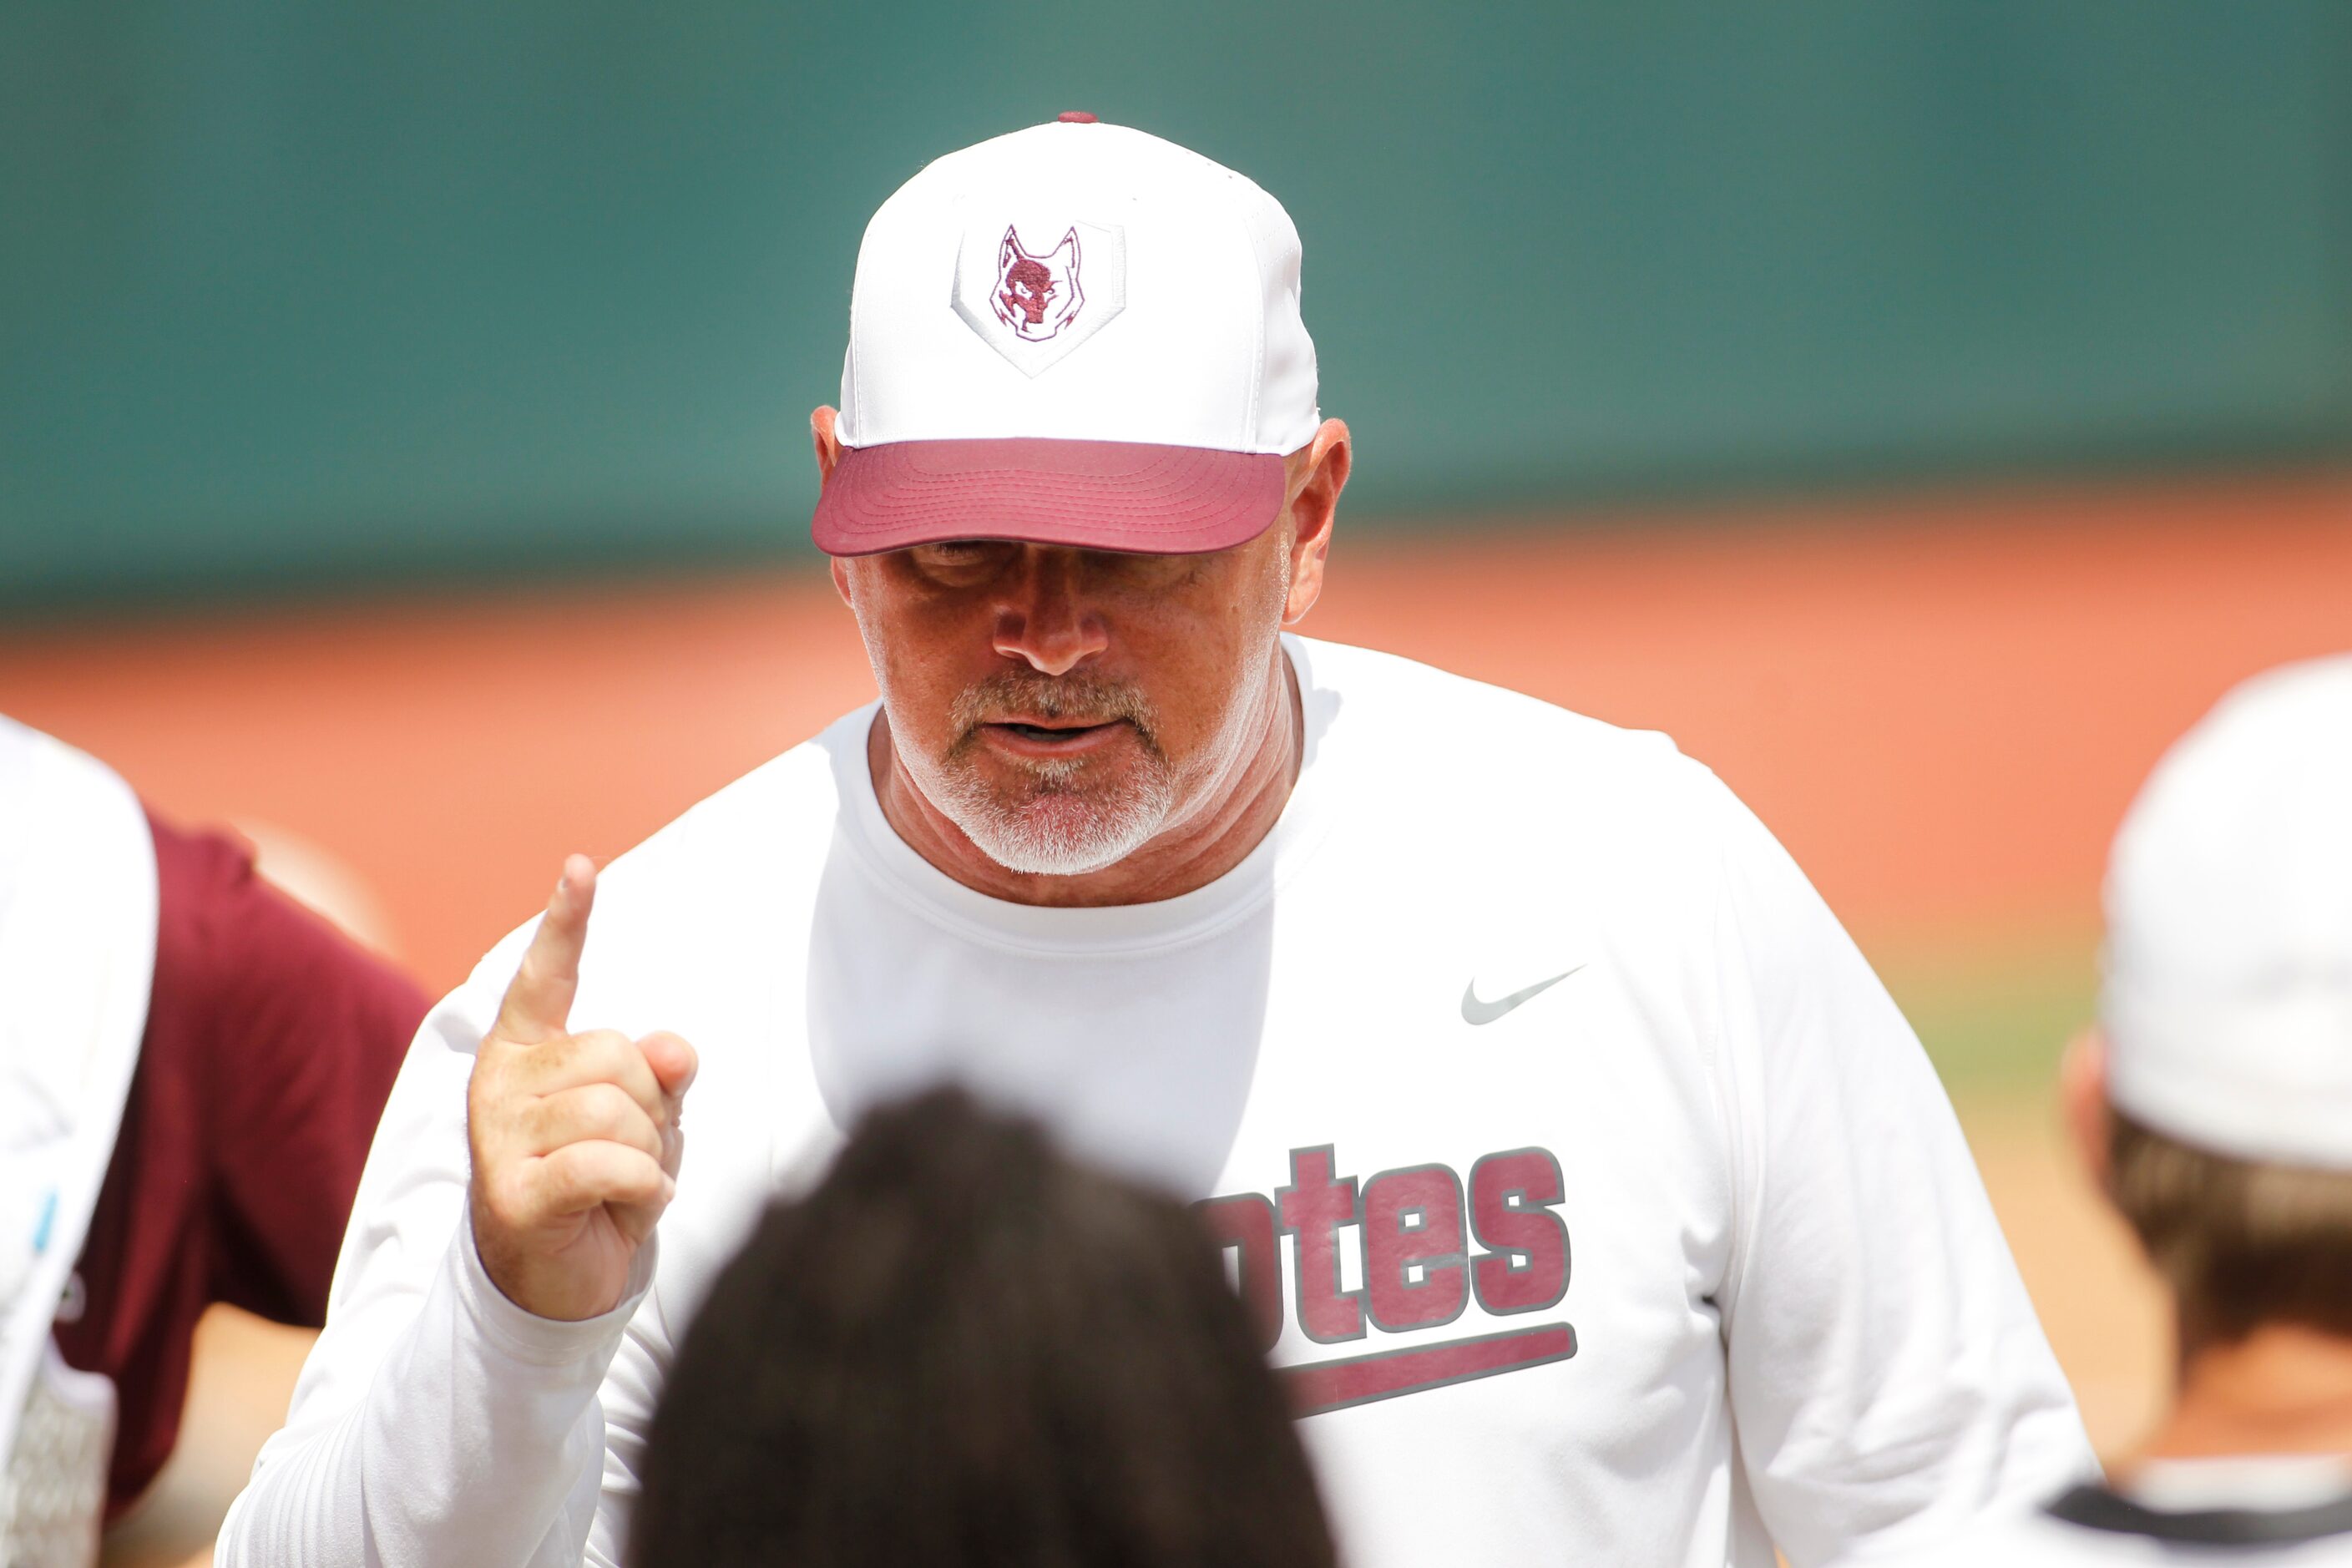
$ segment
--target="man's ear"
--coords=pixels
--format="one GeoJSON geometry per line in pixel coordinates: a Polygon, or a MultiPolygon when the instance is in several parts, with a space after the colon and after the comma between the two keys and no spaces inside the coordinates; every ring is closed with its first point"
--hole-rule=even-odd
{"type": "Polygon", "coordinates": [[[2071,1041],[2062,1059],[2059,1077],[2061,1112],[2083,1167],[2102,1194],[2108,1187],[2112,1113],[2107,1093],[2107,1043],[2096,1025],[2085,1028],[2071,1041]]]}
{"type": "Polygon", "coordinates": [[[1320,596],[1329,542],[1336,525],[1336,509],[1351,470],[1351,438],[1343,420],[1326,419],[1304,452],[1292,455],[1288,467],[1286,508],[1291,524],[1291,584],[1281,624],[1287,628],[1302,621],[1320,596]]]}
{"type": "Polygon", "coordinates": [[[831,405],[820,405],[811,414],[810,426],[814,447],[820,472],[821,484],[828,479],[839,461],[843,448],[836,434],[837,413],[831,405]]]}
{"type": "MultiPolygon", "coordinates": [[[[810,425],[813,446],[820,474],[821,486],[827,481],[840,460],[843,448],[836,433],[837,413],[831,405],[820,405],[811,413],[810,425]]],[[[854,608],[845,562],[840,556],[830,559],[830,574],[837,593],[845,604],[854,608]]]]}

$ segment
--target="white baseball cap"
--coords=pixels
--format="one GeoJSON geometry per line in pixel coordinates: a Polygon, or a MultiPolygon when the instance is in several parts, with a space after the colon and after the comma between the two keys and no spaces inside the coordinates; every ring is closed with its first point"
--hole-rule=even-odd
{"type": "Polygon", "coordinates": [[[1285,209],[1249,179],[1164,140],[1076,112],[937,159],[887,200],[866,229],[856,265],[836,435],[846,448],[823,489],[812,527],[818,546],[839,556],[951,539],[992,538],[1127,551],[1187,553],[1229,548],[1260,533],[1280,512],[1284,455],[1309,443],[1318,424],[1315,353],[1299,314],[1300,241],[1285,209]]]}
{"type": "Polygon", "coordinates": [[[2186,1142],[2249,1160],[2352,1171],[2352,654],[2283,667],[2241,684],[2166,754],[2130,810],[2115,844],[2105,889],[2108,927],[2101,1020],[2109,1042],[2109,1098],[2124,1112],[2186,1142]]]}

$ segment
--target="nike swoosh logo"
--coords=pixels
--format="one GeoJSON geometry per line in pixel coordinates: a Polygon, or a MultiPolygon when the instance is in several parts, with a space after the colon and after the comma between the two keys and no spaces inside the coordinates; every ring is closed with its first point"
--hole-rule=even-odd
{"type": "Polygon", "coordinates": [[[1462,1016],[1466,1023],[1475,1026],[1486,1025],[1500,1018],[1526,1002],[1576,973],[1583,966],[1579,966],[1491,1002],[1481,1001],[1476,995],[1475,979],[1465,987],[1461,1005],[1462,1016]]]}

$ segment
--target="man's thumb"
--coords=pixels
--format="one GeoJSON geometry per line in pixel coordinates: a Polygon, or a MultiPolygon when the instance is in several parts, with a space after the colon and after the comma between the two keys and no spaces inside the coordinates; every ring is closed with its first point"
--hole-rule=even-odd
{"type": "Polygon", "coordinates": [[[665,1094],[674,1101],[683,1096],[691,1084],[698,1067],[698,1058],[692,1047],[679,1036],[663,1031],[647,1035],[636,1042],[640,1050],[665,1094]]]}

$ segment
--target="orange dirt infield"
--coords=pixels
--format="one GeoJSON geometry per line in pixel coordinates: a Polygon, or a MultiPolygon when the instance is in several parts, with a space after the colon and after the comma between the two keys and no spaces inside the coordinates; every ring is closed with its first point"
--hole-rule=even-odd
{"type": "MultiPolygon", "coordinates": [[[[1886,963],[2051,933],[2077,966],[2089,952],[2105,844],[2134,788],[2164,746],[2232,682],[2276,661],[2352,647],[2352,475],[1884,498],[1532,527],[1341,534],[1328,594],[1307,630],[1402,652],[1622,723],[1662,729],[1723,774],[1782,837],[1875,958],[1886,963]]],[[[110,760],[167,815],[297,835],[340,857],[379,898],[393,947],[435,986],[451,984],[494,939],[536,910],[564,851],[617,854],[694,800],[872,694],[855,630],[820,574],[785,571],[715,580],[333,603],[211,616],[120,616],[0,634],[0,710],[110,760]]],[[[2069,1173],[2031,1089],[1996,1105],[1961,1103],[1990,1189],[2103,1448],[2125,1442],[2151,1409],[2162,1365],[2162,1319],[2120,1236],[2069,1173]]],[[[161,1561],[203,1535],[157,1527],[166,1540],[119,1542],[114,1562],[161,1561]]],[[[249,1409],[192,1417],[226,1444],[267,1428],[249,1409]]],[[[254,1359],[254,1398],[283,1408],[282,1349],[254,1359]]],[[[1430,745],[1449,744],[1444,714],[1430,714],[1430,745]]],[[[217,1518],[216,1501],[199,1500],[185,1518],[217,1518]]]]}
{"type": "MultiPolygon", "coordinates": [[[[1662,729],[1723,774],[1782,837],[1865,943],[2054,921],[2087,928],[2106,839],[2137,783],[2165,744],[2231,682],[2273,661],[2352,646],[2352,476],[1891,500],[1634,520],[1654,527],[1342,535],[1314,634],[1405,653],[1620,722],[1662,729]]],[[[0,710],[93,751],[176,817],[269,824],[331,848],[376,889],[399,951],[433,985],[451,984],[499,934],[536,910],[566,849],[616,854],[696,798],[872,694],[859,643],[821,574],[802,571],[641,587],[600,586],[87,622],[0,635],[0,710]]]]}

